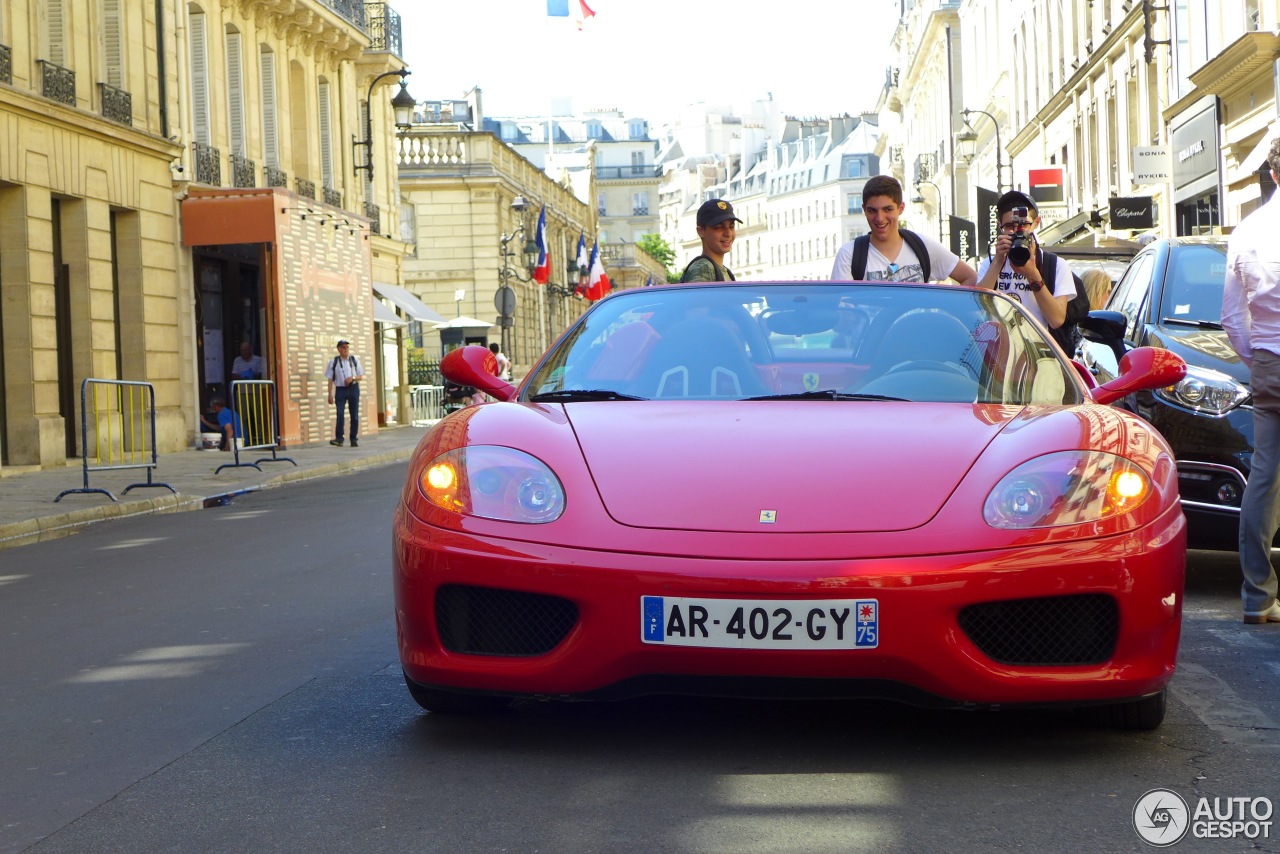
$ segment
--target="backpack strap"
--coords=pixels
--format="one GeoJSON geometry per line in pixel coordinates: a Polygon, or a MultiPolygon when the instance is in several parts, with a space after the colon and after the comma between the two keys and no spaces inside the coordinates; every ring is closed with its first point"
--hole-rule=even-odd
{"type": "Polygon", "coordinates": [[[866,234],[855,237],[851,267],[852,278],[856,281],[862,280],[865,276],[870,244],[870,235],[866,234]]]}
{"type": "Polygon", "coordinates": [[[922,238],[914,232],[906,229],[900,229],[899,233],[906,244],[910,247],[920,263],[924,282],[932,281],[931,273],[930,256],[922,238]]]}
{"type": "Polygon", "coordinates": [[[1037,268],[1045,285],[1051,294],[1055,293],[1056,276],[1058,265],[1056,255],[1040,248],[1037,257],[1037,268]]]}
{"type": "MultiPolygon", "coordinates": [[[[716,282],[721,282],[725,280],[721,271],[721,267],[704,254],[700,254],[689,262],[681,276],[681,283],[688,281],[687,277],[689,273],[690,268],[698,261],[705,258],[708,262],[712,264],[716,282]]],[[[730,272],[730,278],[733,278],[730,272]]]]}

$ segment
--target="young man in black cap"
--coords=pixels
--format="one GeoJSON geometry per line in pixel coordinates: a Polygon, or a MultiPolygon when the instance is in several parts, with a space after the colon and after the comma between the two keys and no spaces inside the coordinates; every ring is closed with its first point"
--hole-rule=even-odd
{"type": "Polygon", "coordinates": [[[1058,329],[1066,321],[1068,304],[1076,294],[1073,276],[1066,262],[1056,256],[1051,260],[1056,266],[1053,276],[1053,290],[1046,289],[1039,262],[1043,253],[1034,232],[1040,223],[1037,206],[1029,196],[1019,191],[1008,191],[997,200],[999,230],[992,255],[982,261],[977,272],[979,286],[1005,292],[1022,303],[1029,313],[1049,329],[1058,329]]]}
{"type": "Polygon", "coordinates": [[[724,257],[731,249],[736,236],[736,223],[742,221],[735,216],[731,203],[720,199],[710,199],[697,210],[696,229],[702,243],[703,253],[692,261],[686,268],[681,278],[682,282],[734,281],[735,277],[724,264],[724,257]]]}

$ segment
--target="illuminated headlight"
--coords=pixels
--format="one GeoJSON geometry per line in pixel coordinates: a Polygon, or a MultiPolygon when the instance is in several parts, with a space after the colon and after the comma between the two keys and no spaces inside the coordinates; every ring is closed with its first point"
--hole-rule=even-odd
{"type": "Polygon", "coordinates": [[[565,505],[564,490],[557,478],[545,464],[525,452],[500,446],[473,446],[447,452],[429,462],[419,475],[419,488],[426,499],[438,507],[459,514],[520,523],[548,523],[560,517],[565,505]]]}
{"type": "Polygon", "coordinates": [[[1216,415],[1221,415],[1240,405],[1250,396],[1248,389],[1229,376],[1215,371],[1188,365],[1186,377],[1176,385],[1156,390],[1155,395],[1169,402],[1195,411],[1216,415]]]}
{"type": "Polygon", "coordinates": [[[984,520],[993,527],[1007,529],[1045,528],[1096,522],[1132,511],[1148,498],[1153,490],[1149,477],[1133,463],[1119,456],[1095,451],[1067,451],[1047,455],[1024,463],[1005,476],[989,494],[983,508],[984,520]]]}

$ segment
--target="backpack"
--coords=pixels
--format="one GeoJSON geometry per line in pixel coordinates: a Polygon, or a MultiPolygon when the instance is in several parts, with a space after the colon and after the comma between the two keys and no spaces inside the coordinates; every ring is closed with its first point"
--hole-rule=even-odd
{"type": "MultiPolygon", "coordinates": [[[[929,253],[922,239],[915,232],[905,229],[900,229],[899,234],[914,253],[919,261],[922,269],[923,281],[927,282],[931,281],[931,273],[929,253]]],[[[861,235],[855,239],[851,269],[853,281],[862,281],[865,275],[870,245],[870,235],[861,235]]]]}
{"type": "Polygon", "coordinates": [[[717,264],[705,255],[699,255],[690,261],[683,272],[680,280],[682,283],[688,281],[687,277],[690,269],[694,263],[701,259],[705,258],[712,263],[716,277],[715,281],[720,282],[725,281],[721,274],[721,268],[729,276],[729,280],[736,281],[736,279],[731,271],[726,267],[717,264]]]}
{"type": "MultiPolygon", "coordinates": [[[[1090,303],[1088,295],[1081,278],[1073,272],[1072,277],[1075,284],[1076,294],[1068,303],[1066,309],[1066,318],[1061,326],[1050,330],[1052,336],[1069,358],[1073,358],[1077,347],[1082,337],[1077,326],[1078,321],[1087,316],[1090,310],[1090,303]]],[[[1055,293],[1055,281],[1058,257],[1052,253],[1042,249],[1037,259],[1037,267],[1043,281],[1051,294],[1055,293]]]]}

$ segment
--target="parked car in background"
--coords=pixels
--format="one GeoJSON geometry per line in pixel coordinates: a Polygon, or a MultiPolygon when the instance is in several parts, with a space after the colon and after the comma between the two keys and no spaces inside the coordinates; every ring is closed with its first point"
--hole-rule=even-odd
{"type": "Polygon", "coordinates": [[[1189,365],[1186,378],[1172,387],[1137,393],[1121,404],[1144,417],[1167,439],[1177,457],[1179,489],[1193,547],[1236,549],[1240,505],[1252,455],[1252,415],[1248,369],[1232,348],[1220,322],[1226,258],[1226,239],[1183,237],[1152,242],[1134,258],[1114,289],[1105,310],[1121,314],[1123,322],[1112,324],[1099,320],[1097,311],[1089,321],[1079,358],[1101,384],[1116,376],[1119,354],[1138,346],[1162,347],[1178,353],[1189,365]]]}
{"type": "Polygon", "coordinates": [[[425,434],[411,462],[392,526],[398,648],[410,694],[424,709],[447,713],[501,708],[513,698],[602,700],[661,693],[886,698],[942,707],[993,708],[1016,704],[1083,707],[1088,715],[1122,727],[1153,728],[1161,722],[1180,635],[1186,523],[1178,503],[1175,462],[1166,441],[1133,413],[1102,404],[1178,381],[1186,369],[1175,353],[1143,347],[1123,356],[1120,375],[1104,387],[1067,361],[1019,304],[1001,293],[955,286],[805,281],[716,283],[631,289],[603,298],[574,323],[517,388],[493,375],[491,351],[469,346],[443,357],[444,377],[497,399],[450,414],[425,434]]]}

